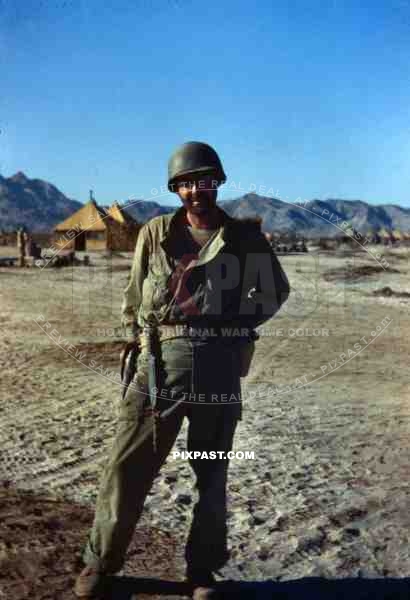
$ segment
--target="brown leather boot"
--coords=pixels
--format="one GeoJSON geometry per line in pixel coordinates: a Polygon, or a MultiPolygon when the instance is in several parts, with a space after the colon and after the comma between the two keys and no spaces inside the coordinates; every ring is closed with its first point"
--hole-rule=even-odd
{"type": "Polygon", "coordinates": [[[194,600],[210,600],[216,598],[216,591],[215,587],[216,581],[212,572],[205,569],[192,569],[194,570],[187,569],[187,581],[190,587],[191,593],[191,598],[194,600]]]}
{"type": "Polygon", "coordinates": [[[200,586],[195,588],[194,587],[192,594],[192,600],[215,600],[217,596],[216,591],[214,587],[206,587],[200,586]]]}
{"type": "Polygon", "coordinates": [[[89,598],[97,599],[104,591],[104,584],[106,581],[106,574],[97,568],[92,566],[86,566],[81,572],[77,578],[75,583],[74,592],[77,597],[86,599],[89,598]]]}

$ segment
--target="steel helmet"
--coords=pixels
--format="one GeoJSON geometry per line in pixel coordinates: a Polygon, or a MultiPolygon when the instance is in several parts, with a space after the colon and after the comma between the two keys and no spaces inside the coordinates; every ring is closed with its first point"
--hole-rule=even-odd
{"type": "Polygon", "coordinates": [[[177,177],[203,172],[215,171],[215,179],[219,181],[218,186],[226,181],[226,177],[219,157],[215,150],[206,143],[192,141],[184,143],[176,149],[169,160],[168,167],[168,187],[169,191],[174,191],[171,185],[177,177]]]}

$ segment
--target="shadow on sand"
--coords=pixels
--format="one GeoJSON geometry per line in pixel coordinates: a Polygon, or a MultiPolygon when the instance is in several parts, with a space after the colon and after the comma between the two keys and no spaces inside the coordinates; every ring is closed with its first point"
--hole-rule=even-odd
{"type": "MultiPolygon", "coordinates": [[[[410,600],[410,578],[384,578],[376,579],[362,578],[328,579],[316,577],[280,582],[271,580],[253,582],[249,581],[244,582],[229,580],[219,581],[216,586],[217,594],[216,599],[234,598],[247,599],[301,600],[397,600],[410,600]]],[[[103,600],[137,600],[139,594],[189,597],[189,589],[187,583],[145,578],[121,577],[112,576],[109,581],[103,600]]]]}

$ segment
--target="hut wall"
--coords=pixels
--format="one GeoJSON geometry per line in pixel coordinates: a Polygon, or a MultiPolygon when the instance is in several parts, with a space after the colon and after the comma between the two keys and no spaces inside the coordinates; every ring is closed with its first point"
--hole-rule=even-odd
{"type": "MultiPolygon", "coordinates": [[[[55,231],[52,237],[51,245],[55,248],[64,252],[69,251],[73,251],[75,248],[75,240],[68,235],[69,231],[55,231]]],[[[69,235],[72,235],[71,230],[69,235]]]]}
{"type": "Polygon", "coordinates": [[[86,233],[86,240],[85,249],[88,251],[103,251],[109,248],[108,241],[109,243],[109,233],[107,230],[103,231],[99,231],[88,230],[86,233]]]}
{"type": "Polygon", "coordinates": [[[139,228],[138,226],[130,225],[121,225],[117,223],[110,228],[111,236],[111,249],[117,251],[132,252],[134,251],[139,228]]]}
{"type": "Polygon", "coordinates": [[[11,232],[4,232],[0,233],[0,246],[9,246],[16,247],[17,245],[17,233],[18,232],[15,231],[11,232]]]}
{"type": "Polygon", "coordinates": [[[129,229],[127,233],[126,244],[126,250],[129,252],[134,252],[136,244],[136,243],[141,226],[137,225],[135,225],[129,229]]]}

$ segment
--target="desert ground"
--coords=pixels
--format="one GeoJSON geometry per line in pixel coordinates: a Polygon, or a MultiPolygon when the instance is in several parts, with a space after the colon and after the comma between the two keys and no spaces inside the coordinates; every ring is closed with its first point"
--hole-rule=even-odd
{"type": "MultiPolygon", "coordinates": [[[[254,451],[254,460],[231,460],[228,493],[231,560],[218,577],[246,581],[285,581],[310,576],[333,578],[362,577],[374,578],[407,577],[410,573],[410,388],[409,384],[410,344],[410,248],[378,248],[388,265],[385,269],[369,252],[311,250],[308,254],[279,257],[292,286],[290,299],[277,315],[259,328],[261,334],[249,375],[242,380],[243,418],[237,429],[234,450],[254,451]]],[[[119,372],[119,354],[124,341],[120,328],[120,306],[132,256],[124,253],[110,258],[91,254],[91,265],[55,269],[0,267],[0,357],[2,368],[0,383],[0,598],[68,599],[86,534],[92,518],[99,477],[113,439],[121,388],[111,375],[119,372]],[[68,352],[61,342],[68,339],[74,349],[68,352]]],[[[168,459],[149,495],[130,552],[124,575],[184,580],[183,550],[196,494],[188,461],[168,459]]],[[[185,449],[186,423],[176,443],[176,449],[185,449]]]]}

